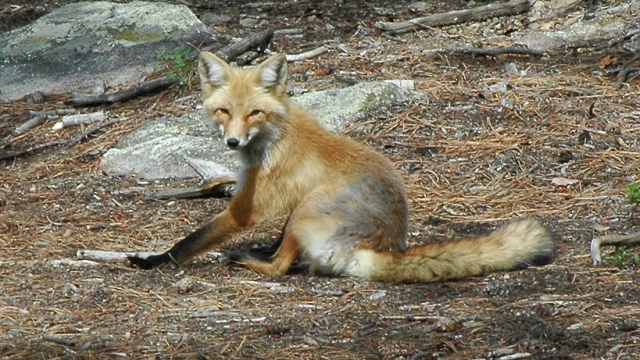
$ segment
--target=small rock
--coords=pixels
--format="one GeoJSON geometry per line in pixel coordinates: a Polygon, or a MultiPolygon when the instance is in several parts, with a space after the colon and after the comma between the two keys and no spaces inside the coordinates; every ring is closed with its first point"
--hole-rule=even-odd
{"type": "Polygon", "coordinates": [[[379,291],[369,296],[369,299],[373,301],[377,301],[386,296],[386,291],[379,291]]]}
{"type": "Polygon", "coordinates": [[[502,81],[488,87],[491,92],[498,92],[503,93],[507,91],[507,82],[503,81],[502,81]]]}
{"type": "Polygon", "coordinates": [[[91,94],[94,95],[100,95],[105,93],[105,83],[102,81],[100,81],[96,83],[91,90],[91,94]]]}
{"type": "Polygon", "coordinates": [[[240,25],[244,27],[254,27],[258,24],[259,20],[258,19],[250,18],[244,18],[239,21],[240,25]]]}
{"type": "Polygon", "coordinates": [[[437,321],[433,325],[434,330],[440,332],[450,332],[455,331],[459,329],[463,326],[461,321],[457,319],[449,317],[439,317],[437,321]]]}
{"type": "Polygon", "coordinates": [[[46,99],[46,98],[43,92],[39,91],[36,91],[28,97],[27,102],[30,104],[38,104],[43,103],[46,99]]]}
{"type": "Polygon", "coordinates": [[[516,350],[508,348],[503,348],[505,349],[500,349],[493,351],[488,354],[488,357],[493,359],[494,358],[498,358],[514,354],[516,350]]]}
{"type": "Polygon", "coordinates": [[[193,290],[194,284],[193,280],[189,277],[185,277],[180,280],[172,285],[172,287],[177,288],[178,292],[181,293],[185,293],[189,292],[193,290]]]}
{"type": "Polygon", "coordinates": [[[510,99],[506,98],[502,98],[500,102],[500,104],[502,107],[510,110],[513,109],[513,103],[510,99]]]}
{"type": "Polygon", "coordinates": [[[584,327],[584,324],[580,322],[572,325],[568,327],[567,328],[568,331],[577,330],[584,327]]]}
{"type": "Polygon", "coordinates": [[[505,70],[506,74],[511,75],[518,75],[518,71],[516,66],[515,63],[511,62],[510,62],[505,65],[505,70]]]}
{"type": "Polygon", "coordinates": [[[422,13],[426,12],[428,9],[429,8],[427,3],[425,2],[416,2],[409,5],[409,10],[413,12],[422,13]]]}
{"type": "Polygon", "coordinates": [[[167,338],[168,338],[170,342],[175,343],[175,344],[185,342],[188,338],[189,337],[188,334],[184,333],[167,333],[167,338]]]}
{"type": "Polygon", "coordinates": [[[318,342],[312,338],[308,336],[304,336],[302,339],[307,345],[312,346],[317,346],[318,344],[318,342]]]}

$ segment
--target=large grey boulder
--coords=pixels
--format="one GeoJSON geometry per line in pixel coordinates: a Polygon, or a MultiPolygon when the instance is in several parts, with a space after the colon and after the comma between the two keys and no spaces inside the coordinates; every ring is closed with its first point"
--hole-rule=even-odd
{"type": "Polygon", "coordinates": [[[36,91],[57,93],[72,92],[89,92],[97,85],[101,87],[115,87],[121,84],[139,81],[154,70],[158,63],[157,52],[165,49],[168,54],[215,37],[215,32],[201,23],[188,7],[157,2],[134,1],[122,4],[103,1],[74,3],[58,8],[27,26],[0,35],[0,100],[15,100],[36,91]]]}
{"type": "MultiPolygon", "coordinates": [[[[216,130],[210,124],[203,111],[180,118],[166,117],[147,121],[138,129],[122,138],[115,147],[104,154],[99,167],[109,175],[129,176],[134,175],[147,179],[197,177],[198,175],[188,163],[196,161],[199,166],[205,166],[209,177],[225,177],[233,174],[239,165],[232,151],[225,146],[216,130]]],[[[403,89],[391,83],[382,82],[358,83],[348,88],[333,89],[310,93],[294,98],[295,101],[316,116],[325,127],[334,132],[342,132],[347,124],[352,123],[383,107],[415,101],[427,101],[423,94],[403,89]]]]}

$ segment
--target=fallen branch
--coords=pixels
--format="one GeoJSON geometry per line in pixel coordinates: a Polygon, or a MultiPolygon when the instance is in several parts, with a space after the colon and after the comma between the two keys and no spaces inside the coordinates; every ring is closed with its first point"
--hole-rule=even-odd
{"type": "Polygon", "coordinates": [[[602,261],[601,251],[601,247],[605,245],[613,245],[617,246],[626,245],[633,245],[640,242],[640,233],[633,233],[635,234],[623,235],[609,235],[597,237],[592,240],[591,245],[591,251],[592,261],[594,265],[599,265],[602,261]]]}
{"type": "Polygon", "coordinates": [[[52,260],[48,263],[54,267],[68,266],[76,268],[80,268],[93,266],[97,266],[98,264],[97,262],[88,260],[82,260],[64,259],[61,259],[57,260],[52,260]]]}
{"type": "MultiPolygon", "coordinates": [[[[158,252],[127,252],[109,251],[99,250],[81,249],[76,252],[76,257],[81,261],[92,262],[99,261],[103,262],[118,261],[126,261],[128,257],[133,256],[137,256],[145,258],[149,256],[162,254],[158,252]]],[[[208,252],[207,255],[214,257],[219,257],[223,254],[216,252],[208,252]]]]}
{"type": "Polygon", "coordinates": [[[90,135],[96,132],[101,129],[112,125],[121,121],[121,119],[115,119],[108,121],[94,125],[88,128],[87,131],[80,135],[70,139],[62,140],[57,140],[33,146],[26,149],[21,150],[4,154],[0,154],[0,161],[4,160],[13,159],[23,155],[30,154],[38,151],[44,149],[59,146],[66,146],[68,147],[73,146],[85,139],[90,135]]]}
{"type": "Polygon", "coordinates": [[[151,194],[147,199],[159,199],[163,200],[170,199],[180,199],[203,198],[231,198],[235,189],[236,184],[236,180],[232,178],[217,178],[209,180],[199,188],[177,189],[171,189],[159,192],[155,194],[151,194]]]}
{"type": "Polygon", "coordinates": [[[39,111],[29,110],[29,115],[32,117],[43,115],[54,117],[62,116],[67,115],[71,115],[76,113],[76,109],[57,109],[53,110],[39,111]]]}
{"type": "Polygon", "coordinates": [[[97,112],[89,113],[85,114],[67,115],[62,118],[62,123],[65,127],[72,126],[82,125],[86,125],[102,121],[105,119],[104,111],[99,111],[97,112]]]}
{"type": "Polygon", "coordinates": [[[473,48],[446,48],[425,50],[423,53],[437,53],[460,54],[466,54],[476,56],[485,56],[494,57],[505,54],[512,54],[523,55],[540,56],[544,55],[544,51],[535,49],[531,49],[523,46],[512,45],[514,46],[509,46],[495,49],[473,48]]]}
{"type": "MultiPolygon", "coordinates": [[[[243,39],[227,46],[215,52],[218,56],[227,62],[231,62],[237,57],[250,50],[256,48],[263,50],[267,47],[274,35],[274,29],[268,29],[243,39]]],[[[211,50],[205,47],[201,50],[206,51],[211,50]]]]}
{"type": "Polygon", "coordinates": [[[159,78],[157,79],[145,81],[131,88],[124,90],[96,95],[92,95],[73,93],[71,99],[64,102],[75,107],[83,107],[94,106],[104,104],[111,104],[131,99],[136,97],[163,90],[175,84],[179,83],[179,79],[159,78]]]}
{"type": "Polygon", "coordinates": [[[432,26],[442,26],[458,24],[466,22],[486,20],[490,18],[520,14],[526,12],[530,9],[531,5],[528,0],[514,0],[506,3],[493,3],[469,9],[453,11],[445,13],[435,14],[406,21],[392,23],[386,22],[380,22],[376,23],[376,27],[383,31],[387,31],[393,34],[407,33],[408,32],[425,28],[432,26]]]}
{"type": "Polygon", "coordinates": [[[127,257],[136,255],[146,257],[152,255],[157,255],[161,253],[143,252],[123,252],[111,251],[93,250],[83,249],[76,252],[76,257],[81,260],[104,261],[125,261],[127,257]]]}
{"type": "Polygon", "coordinates": [[[73,114],[76,112],[74,109],[55,109],[57,110],[37,111],[29,110],[30,119],[26,121],[21,125],[14,130],[11,134],[14,136],[20,135],[37,126],[41,125],[51,118],[56,118],[60,116],[68,115],[73,114]]]}
{"type": "Polygon", "coordinates": [[[45,341],[51,342],[69,347],[74,347],[77,345],[73,341],[49,335],[43,335],[42,339],[45,341]]]}
{"type": "Polygon", "coordinates": [[[627,81],[630,75],[640,71],[640,68],[630,66],[634,63],[640,60],[640,52],[638,52],[628,61],[621,67],[611,72],[614,73],[618,73],[615,85],[617,88],[621,88],[623,84],[627,81]]]}
{"type": "Polygon", "coordinates": [[[44,123],[48,119],[48,115],[38,115],[28,120],[14,130],[11,134],[15,136],[20,135],[31,129],[44,123]]]}

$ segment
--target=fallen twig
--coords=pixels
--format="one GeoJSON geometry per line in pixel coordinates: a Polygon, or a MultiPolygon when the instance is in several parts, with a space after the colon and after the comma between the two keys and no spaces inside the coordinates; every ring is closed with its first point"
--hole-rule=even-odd
{"type": "MultiPolygon", "coordinates": [[[[82,261],[92,262],[97,261],[107,262],[110,261],[126,261],[128,257],[133,256],[137,256],[145,258],[149,256],[161,254],[157,252],[129,252],[109,251],[99,250],[81,249],[76,252],[76,257],[82,261]]],[[[207,255],[215,257],[219,257],[223,254],[216,252],[208,252],[207,255]]]]}
{"type": "Polygon", "coordinates": [[[623,245],[632,245],[640,242],[640,233],[633,233],[635,234],[623,235],[609,235],[597,237],[592,240],[591,245],[591,251],[592,261],[594,265],[599,265],[602,261],[601,251],[601,247],[605,245],[614,245],[618,246],[623,245]]]}
{"type": "Polygon", "coordinates": [[[493,3],[469,9],[453,11],[445,13],[435,14],[406,21],[392,23],[386,22],[378,22],[375,26],[383,31],[387,31],[393,34],[397,34],[409,32],[431,26],[442,26],[458,24],[471,21],[479,21],[491,18],[518,14],[526,12],[530,9],[531,5],[528,0],[514,0],[506,3],[493,3]]]}
{"type": "Polygon", "coordinates": [[[123,252],[111,251],[95,250],[81,249],[76,252],[76,257],[82,260],[105,261],[123,261],[127,259],[127,257],[136,255],[146,257],[152,255],[156,255],[160,253],[144,252],[123,252]]]}
{"type": "Polygon", "coordinates": [[[630,66],[634,63],[640,60],[640,52],[637,52],[634,56],[621,67],[611,72],[614,73],[618,73],[615,85],[617,88],[621,88],[623,84],[627,81],[629,77],[632,73],[639,72],[640,68],[630,66]]]}
{"type": "MultiPolygon", "coordinates": [[[[228,62],[230,62],[242,54],[252,49],[256,48],[263,50],[267,47],[274,35],[274,29],[268,29],[243,39],[227,46],[215,52],[219,57],[228,62]]],[[[205,47],[201,50],[206,51],[211,50],[205,47]]]]}
{"type": "Polygon", "coordinates": [[[163,200],[170,199],[206,198],[231,198],[235,190],[236,180],[232,178],[217,178],[209,180],[199,188],[177,189],[171,189],[159,192],[155,194],[151,194],[147,199],[159,199],[163,200]]]}
{"type": "Polygon", "coordinates": [[[473,48],[447,48],[424,50],[423,53],[432,53],[467,54],[475,56],[487,56],[494,57],[505,54],[514,54],[523,55],[540,56],[544,55],[544,51],[529,48],[521,46],[509,46],[495,49],[473,48]]]}
{"type": "Polygon", "coordinates": [[[151,93],[163,90],[175,84],[179,83],[179,79],[159,78],[157,79],[145,81],[131,88],[124,90],[96,95],[92,95],[73,93],[71,99],[64,102],[75,107],[81,107],[94,106],[104,104],[110,104],[120,102],[151,93]]]}
{"type": "Polygon", "coordinates": [[[39,111],[29,110],[29,115],[32,117],[43,115],[50,116],[55,116],[53,117],[68,115],[75,114],[77,111],[74,109],[57,109],[53,110],[39,111]]]}
{"type": "Polygon", "coordinates": [[[114,119],[102,123],[96,124],[90,127],[82,134],[73,138],[64,140],[57,140],[41,144],[35,145],[31,147],[21,150],[4,154],[0,154],[0,161],[4,160],[13,159],[20,156],[36,152],[40,150],[52,147],[59,146],[73,146],[85,139],[90,135],[101,129],[112,125],[121,121],[121,119],[114,119]]]}
{"type": "Polygon", "coordinates": [[[380,316],[381,320],[397,320],[416,321],[424,321],[432,319],[437,319],[437,316],[419,315],[384,315],[380,316]]]}
{"type": "Polygon", "coordinates": [[[12,133],[12,135],[16,136],[22,134],[31,129],[44,123],[48,119],[48,115],[37,115],[24,123],[15,129],[12,133]]]}
{"type": "Polygon", "coordinates": [[[305,52],[299,54],[291,55],[286,55],[286,59],[288,62],[292,62],[309,59],[320,55],[326,53],[328,49],[324,46],[321,46],[321,47],[305,52]]]}
{"type": "Polygon", "coordinates": [[[65,127],[70,126],[75,126],[83,124],[86,125],[98,122],[104,120],[105,116],[104,111],[99,111],[85,114],[69,115],[63,117],[62,122],[65,127]]]}
{"type": "Polygon", "coordinates": [[[74,347],[77,345],[73,341],[49,335],[43,335],[42,339],[45,341],[51,342],[70,347],[74,347]]]}

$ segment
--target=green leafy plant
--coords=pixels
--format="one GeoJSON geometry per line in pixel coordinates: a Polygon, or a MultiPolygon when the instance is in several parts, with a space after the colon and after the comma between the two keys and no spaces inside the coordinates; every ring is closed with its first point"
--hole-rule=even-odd
{"type": "Polygon", "coordinates": [[[618,247],[612,255],[611,257],[611,261],[614,266],[621,268],[628,266],[640,265],[640,253],[632,253],[627,251],[625,247],[618,247]]]}
{"type": "Polygon", "coordinates": [[[194,63],[190,56],[190,50],[186,48],[176,50],[172,53],[167,53],[166,49],[158,50],[156,54],[157,59],[162,60],[167,68],[168,69],[166,75],[168,79],[177,79],[182,86],[190,86],[194,77],[195,72],[194,69],[194,63]]]}
{"type": "Polygon", "coordinates": [[[627,185],[626,189],[629,197],[631,201],[637,204],[640,204],[640,185],[637,183],[633,183],[628,185],[627,185]]]}

